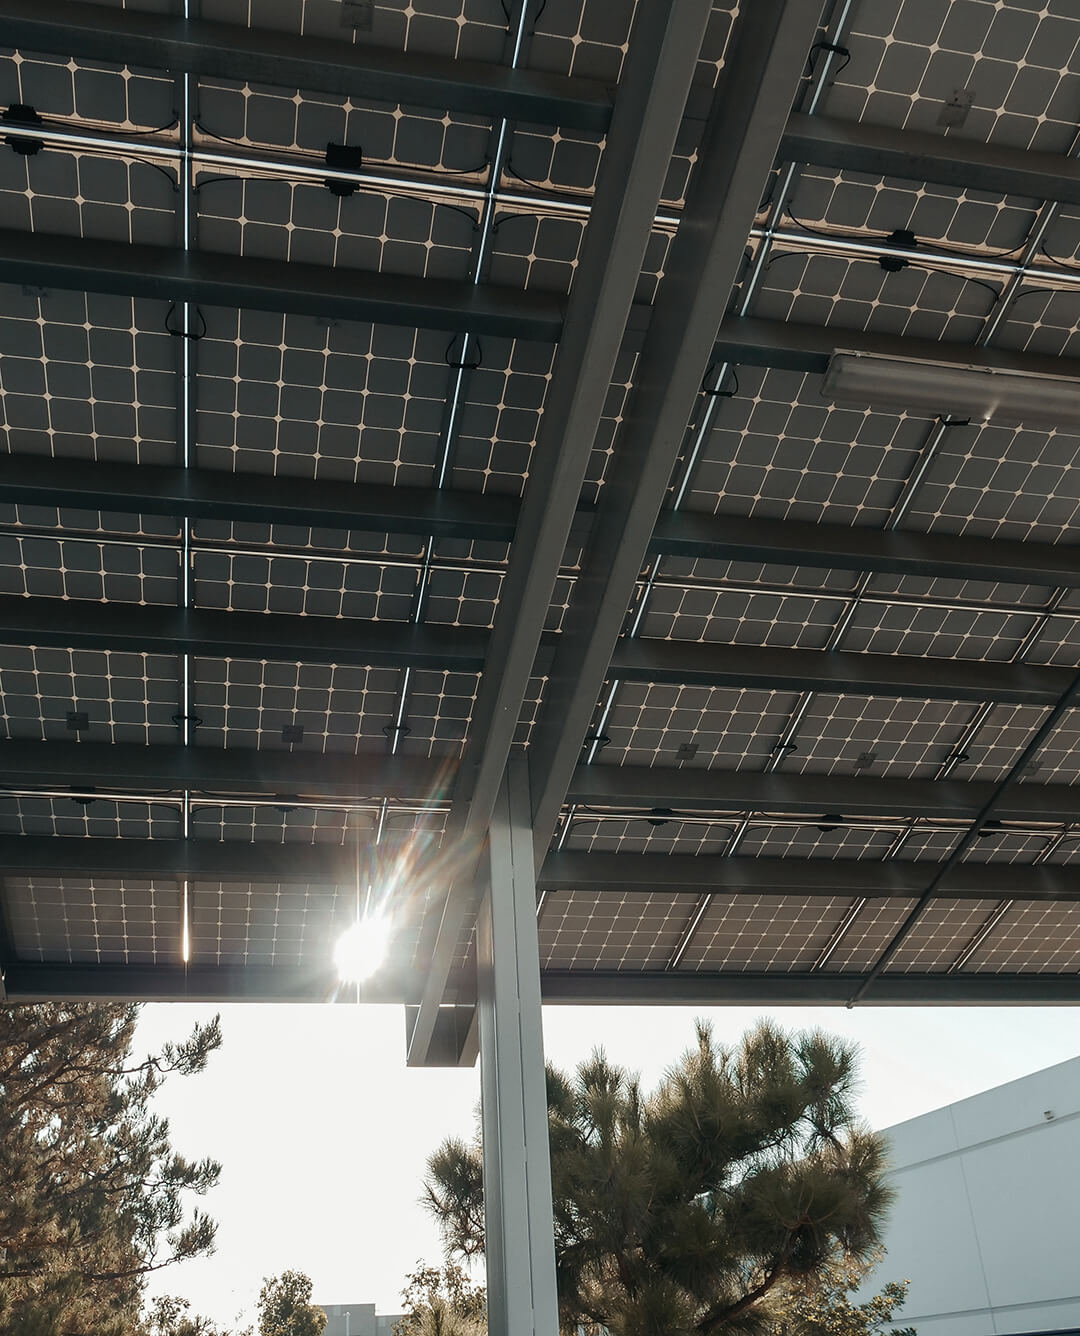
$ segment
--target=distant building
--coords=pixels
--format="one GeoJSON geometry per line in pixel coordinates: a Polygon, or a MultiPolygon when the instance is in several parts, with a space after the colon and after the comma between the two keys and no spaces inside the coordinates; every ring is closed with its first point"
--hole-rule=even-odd
{"type": "Polygon", "coordinates": [[[911,1280],[908,1301],[897,1317],[898,1325],[913,1325],[921,1336],[1010,1336],[1014,1333],[1072,1333],[1080,1327],[1080,1064],[1079,1057],[887,1129],[898,1196],[886,1234],[887,1258],[867,1284],[875,1289],[888,1280],[911,1280]]]}
{"type": "Polygon", "coordinates": [[[333,1304],[320,1303],[319,1305],[326,1313],[328,1320],[323,1336],[392,1336],[393,1325],[400,1320],[401,1314],[378,1315],[374,1304],[355,1303],[333,1304]]]}

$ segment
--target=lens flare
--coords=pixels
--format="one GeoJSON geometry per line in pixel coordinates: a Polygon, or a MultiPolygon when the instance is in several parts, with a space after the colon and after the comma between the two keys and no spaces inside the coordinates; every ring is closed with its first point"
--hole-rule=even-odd
{"type": "Polygon", "coordinates": [[[385,961],[389,949],[391,933],[389,921],[381,916],[371,916],[360,919],[342,934],[335,947],[334,958],[339,975],[345,982],[354,983],[362,982],[371,977],[385,961]]]}

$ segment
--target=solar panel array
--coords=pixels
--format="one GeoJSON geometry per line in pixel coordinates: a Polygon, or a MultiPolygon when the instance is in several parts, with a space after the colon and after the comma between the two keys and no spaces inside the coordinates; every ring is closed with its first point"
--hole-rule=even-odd
{"type": "MultiPolygon", "coordinates": [[[[0,54],[0,440],[0,828],[5,854],[0,945],[8,995],[267,996],[326,990],[333,937],[374,896],[396,925],[392,963],[371,994],[416,1002],[441,933],[442,890],[460,861],[470,776],[490,745],[482,693],[504,666],[487,650],[517,618],[518,517],[536,502],[567,367],[558,361],[591,215],[603,208],[604,164],[642,17],[632,0],[387,0],[354,30],[339,0],[204,0],[190,24],[229,24],[234,55],[285,33],[316,86],[224,77],[212,58],[170,72],[152,40],[127,64],[102,58],[132,10],[177,21],[163,4],[25,8],[0,54]],[[347,94],[316,72],[327,42],[368,71],[347,94]],[[532,110],[508,98],[535,76],[532,110]]],[[[1080,898],[1070,871],[1080,847],[1080,714],[1070,684],[1080,664],[1080,567],[1075,556],[1080,437],[1070,432],[839,406],[822,397],[823,349],[947,350],[1075,375],[1078,351],[1080,18],[1067,6],[981,0],[832,3],[789,91],[793,119],[745,234],[745,256],[694,401],[604,681],[597,683],[572,777],[549,761],[569,724],[550,685],[575,654],[607,517],[635,487],[626,443],[653,375],[648,330],[681,281],[680,227],[710,161],[707,122],[760,19],[750,4],[714,3],[595,430],[575,445],[583,482],[509,743],[565,801],[538,834],[541,965],[549,997],[567,999],[1076,1000],[1080,995],[1080,898]],[[795,128],[813,149],[784,153],[795,128]],[[1055,193],[1025,195],[1038,172],[1055,193]]],[[[452,948],[443,1000],[468,1004],[475,991],[468,912],[452,948]]]]}

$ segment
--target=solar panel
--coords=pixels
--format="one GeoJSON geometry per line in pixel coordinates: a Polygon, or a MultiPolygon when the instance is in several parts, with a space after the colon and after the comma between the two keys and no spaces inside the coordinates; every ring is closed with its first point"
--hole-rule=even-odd
{"type": "Polygon", "coordinates": [[[481,812],[511,751],[529,757],[539,856],[548,837],[581,875],[541,897],[542,968],[563,978],[687,980],[783,976],[822,998],[876,973],[962,989],[969,977],[1076,971],[1071,901],[1030,898],[1076,861],[1077,710],[1066,693],[1080,647],[1074,554],[1080,439],[1068,433],[831,404],[821,386],[830,353],[848,347],[1076,376],[1078,207],[1070,171],[1036,155],[1073,152],[1080,18],[982,0],[830,6],[791,80],[731,109],[724,98],[754,49],[754,7],[715,3],[670,153],[653,150],[632,80],[636,0],[521,6],[377,2],[368,27],[336,0],[205,0],[200,21],[231,24],[235,70],[194,48],[189,70],[154,67],[158,38],[138,47],[146,66],[102,60],[107,32],[76,39],[46,4],[47,51],[0,55],[0,438],[13,481],[0,506],[0,745],[19,747],[18,786],[0,790],[0,835],[41,853],[53,873],[4,879],[11,964],[176,965],[185,867],[192,964],[327,971],[333,937],[356,911],[356,885],[264,877],[270,845],[367,858],[400,899],[394,987],[445,969],[442,1001],[473,1001],[481,812]],[[804,161],[731,161],[767,97],[796,108],[804,161]],[[96,876],[97,841],[126,842],[161,880],[96,876]],[[265,33],[288,34],[297,88],[256,77],[265,33]],[[884,138],[889,170],[943,176],[926,181],[864,170],[859,127],[884,138]],[[201,877],[197,858],[226,847],[249,880],[201,877]],[[575,765],[602,777],[602,801],[565,803],[575,765]],[[971,153],[970,183],[954,180],[915,132],[938,136],[938,155],[971,153]],[[656,884],[619,890],[615,859],[644,859],[656,884]],[[848,123],[850,165],[814,126],[821,116],[848,123]],[[710,331],[669,366],[663,358],[697,322],[710,331]],[[912,922],[908,914],[949,858],[944,883],[912,922]],[[460,921],[442,912],[445,885],[462,885],[460,921]],[[648,199],[626,190],[651,152],[648,199]],[[994,821],[998,785],[1021,809],[994,821]],[[700,200],[725,187],[702,226],[700,200]]]}

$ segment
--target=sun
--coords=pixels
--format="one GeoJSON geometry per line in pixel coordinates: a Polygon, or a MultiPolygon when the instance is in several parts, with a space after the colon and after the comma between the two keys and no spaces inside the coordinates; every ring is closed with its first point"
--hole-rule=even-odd
{"type": "Polygon", "coordinates": [[[359,983],[371,977],[385,961],[390,944],[391,932],[389,921],[379,914],[360,918],[341,935],[334,949],[334,959],[340,977],[346,982],[359,983]]]}

